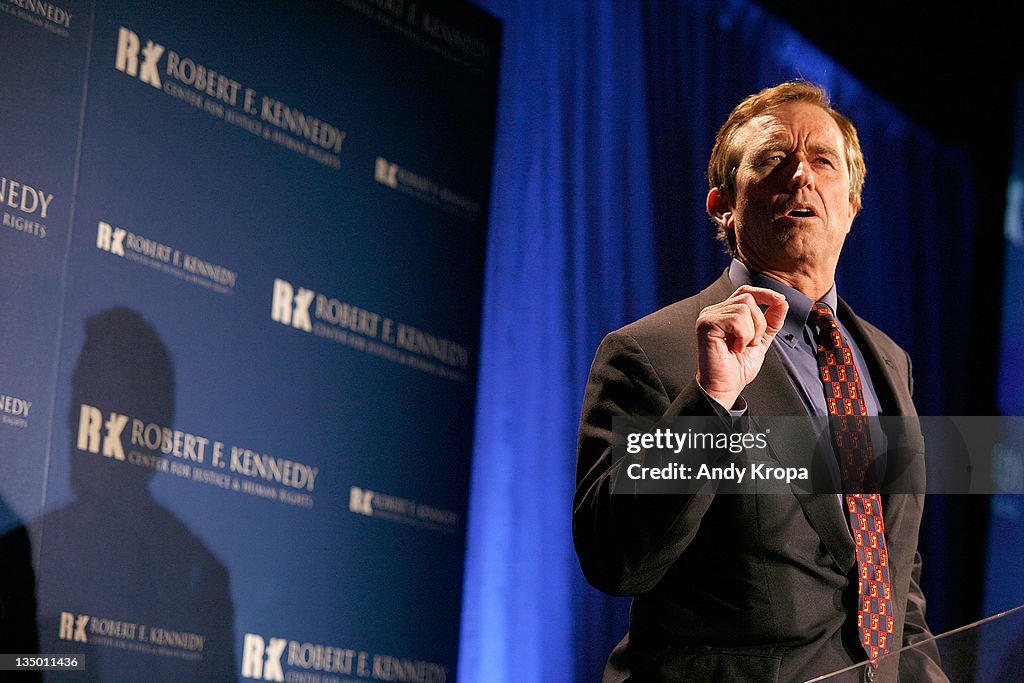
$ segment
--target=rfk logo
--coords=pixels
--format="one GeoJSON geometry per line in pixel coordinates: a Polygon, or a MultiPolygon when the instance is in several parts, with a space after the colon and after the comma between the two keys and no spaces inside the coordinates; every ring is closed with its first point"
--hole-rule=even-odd
{"type": "Polygon", "coordinates": [[[281,279],[275,279],[274,283],[271,316],[273,320],[308,332],[312,330],[310,314],[310,309],[316,293],[301,287],[295,292],[291,284],[281,279]]]}
{"type": "Polygon", "coordinates": [[[350,488],[350,511],[361,514],[372,516],[373,512],[372,502],[374,494],[373,491],[365,490],[354,486],[350,488]]]}
{"type": "Polygon", "coordinates": [[[102,438],[102,455],[124,461],[125,457],[121,436],[128,423],[128,416],[111,412],[108,419],[104,420],[103,415],[98,408],[81,403],[79,425],[77,437],[77,446],[79,450],[99,454],[102,438]]]}
{"type": "Polygon", "coordinates": [[[283,682],[284,676],[281,664],[281,658],[287,643],[286,639],[270,637],[268,644],[259,634],[245,633],[243,647],[241,677],[246,678],[283,682]]]}
{"type": "Polygon", "coordinates": [[[399,169],[397,164],[388,162],[385,158],[377,157],[375,164],[374,176],[376,181],[392,188],[398,188],[397,174],[399,169]]]}
{"type": "Polygon", "coordinates": [[[138,35],[123,26],[119,28],[115,65],[116,69],[151,85],[156,88],[161,88],[161,82],[159,74],[158,63],[164,52],[165,48],[151,40],[147,41],[145,47],[141,48],[142,60],[140,65],[139,57],[141,42],[138,35]]]}
{"type": "Polygon", "coordinates": [[[77,642],[88,642],[86,627],[90,618],[88,615],[77,615],[66,612],[61,612],[59,627],[59,638],[65,640],[77,642]]]}
{"type": "Polygon", "coordinates": [[[109,224],[101,220],[98,224],[96,246],[115,255],[124,256],[124,239],[127,233],[126,229],[120,228],[114,228],[109,224]]]}

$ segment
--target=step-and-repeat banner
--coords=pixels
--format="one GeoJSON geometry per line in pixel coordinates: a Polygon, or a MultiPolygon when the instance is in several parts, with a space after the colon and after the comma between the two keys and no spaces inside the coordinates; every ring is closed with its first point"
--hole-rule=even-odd
{"type": "Polygon", "coordinates": [[[455,674],[500,31],[498,21],[465,3],[401,0],[142,3],[111,0],[0,0],[0,445],[1,651],[84,654],[77,680],[453,681],[455,674]]]}

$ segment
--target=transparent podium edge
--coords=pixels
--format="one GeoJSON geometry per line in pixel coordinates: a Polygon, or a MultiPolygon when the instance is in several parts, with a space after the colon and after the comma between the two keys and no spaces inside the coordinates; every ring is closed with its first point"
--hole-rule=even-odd
{"type": "Polygon", "coordinates": [[[940,645],[942,641],[950,639],[956,635],[979,629],[984,625],[1008,619],[1018,613],[1021,621],[1024,625],[1024,604],[1011,608],[983,618],[912,644],[906,645],[875,660],[868,660],[804,681],[804,683],[820,683],[832,680],[844,674],[861,670],[869,666],[876,665],[879,661],[921,648],[931,644],[940,645]]]}

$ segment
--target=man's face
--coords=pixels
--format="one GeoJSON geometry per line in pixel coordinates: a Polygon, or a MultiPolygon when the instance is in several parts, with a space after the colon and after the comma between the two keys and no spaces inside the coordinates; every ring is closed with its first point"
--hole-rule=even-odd
{"type": "Polygon", "coordinates": [[[722,218],[734,226],[740,259],[760,272],[790,272],[827,267],[834,268],[858,208],[850,199],[850,180],[843,138],[838,125],[824,109],[806,102],[795,102],[780,106],[752,119],[737,131],[736,144],[741,153],[735,176],[735,197],[722,218]]]}

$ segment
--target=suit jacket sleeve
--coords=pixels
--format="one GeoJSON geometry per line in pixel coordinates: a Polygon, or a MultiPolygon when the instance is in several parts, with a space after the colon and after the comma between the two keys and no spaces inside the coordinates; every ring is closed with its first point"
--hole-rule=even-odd
{"type": "Polygon", "coordinates": [[[613,493],[618,478],[625,476],[625,462],[614,460],[612,452],[612,418],[616,416],[675,416],[690,415],[717,416],[715,409],[693,380],[672,399],[642,348],[629,334],[620,330],[607,336],[597,351],[585,393],[579,435],[576,486],[573,511],[573,537],[581,566],[589,582],[600,590],[617,595],[637,595],[651,590],[688,546],[714,496],[712,486],[690,495],[668,495],[613,493]]]}

